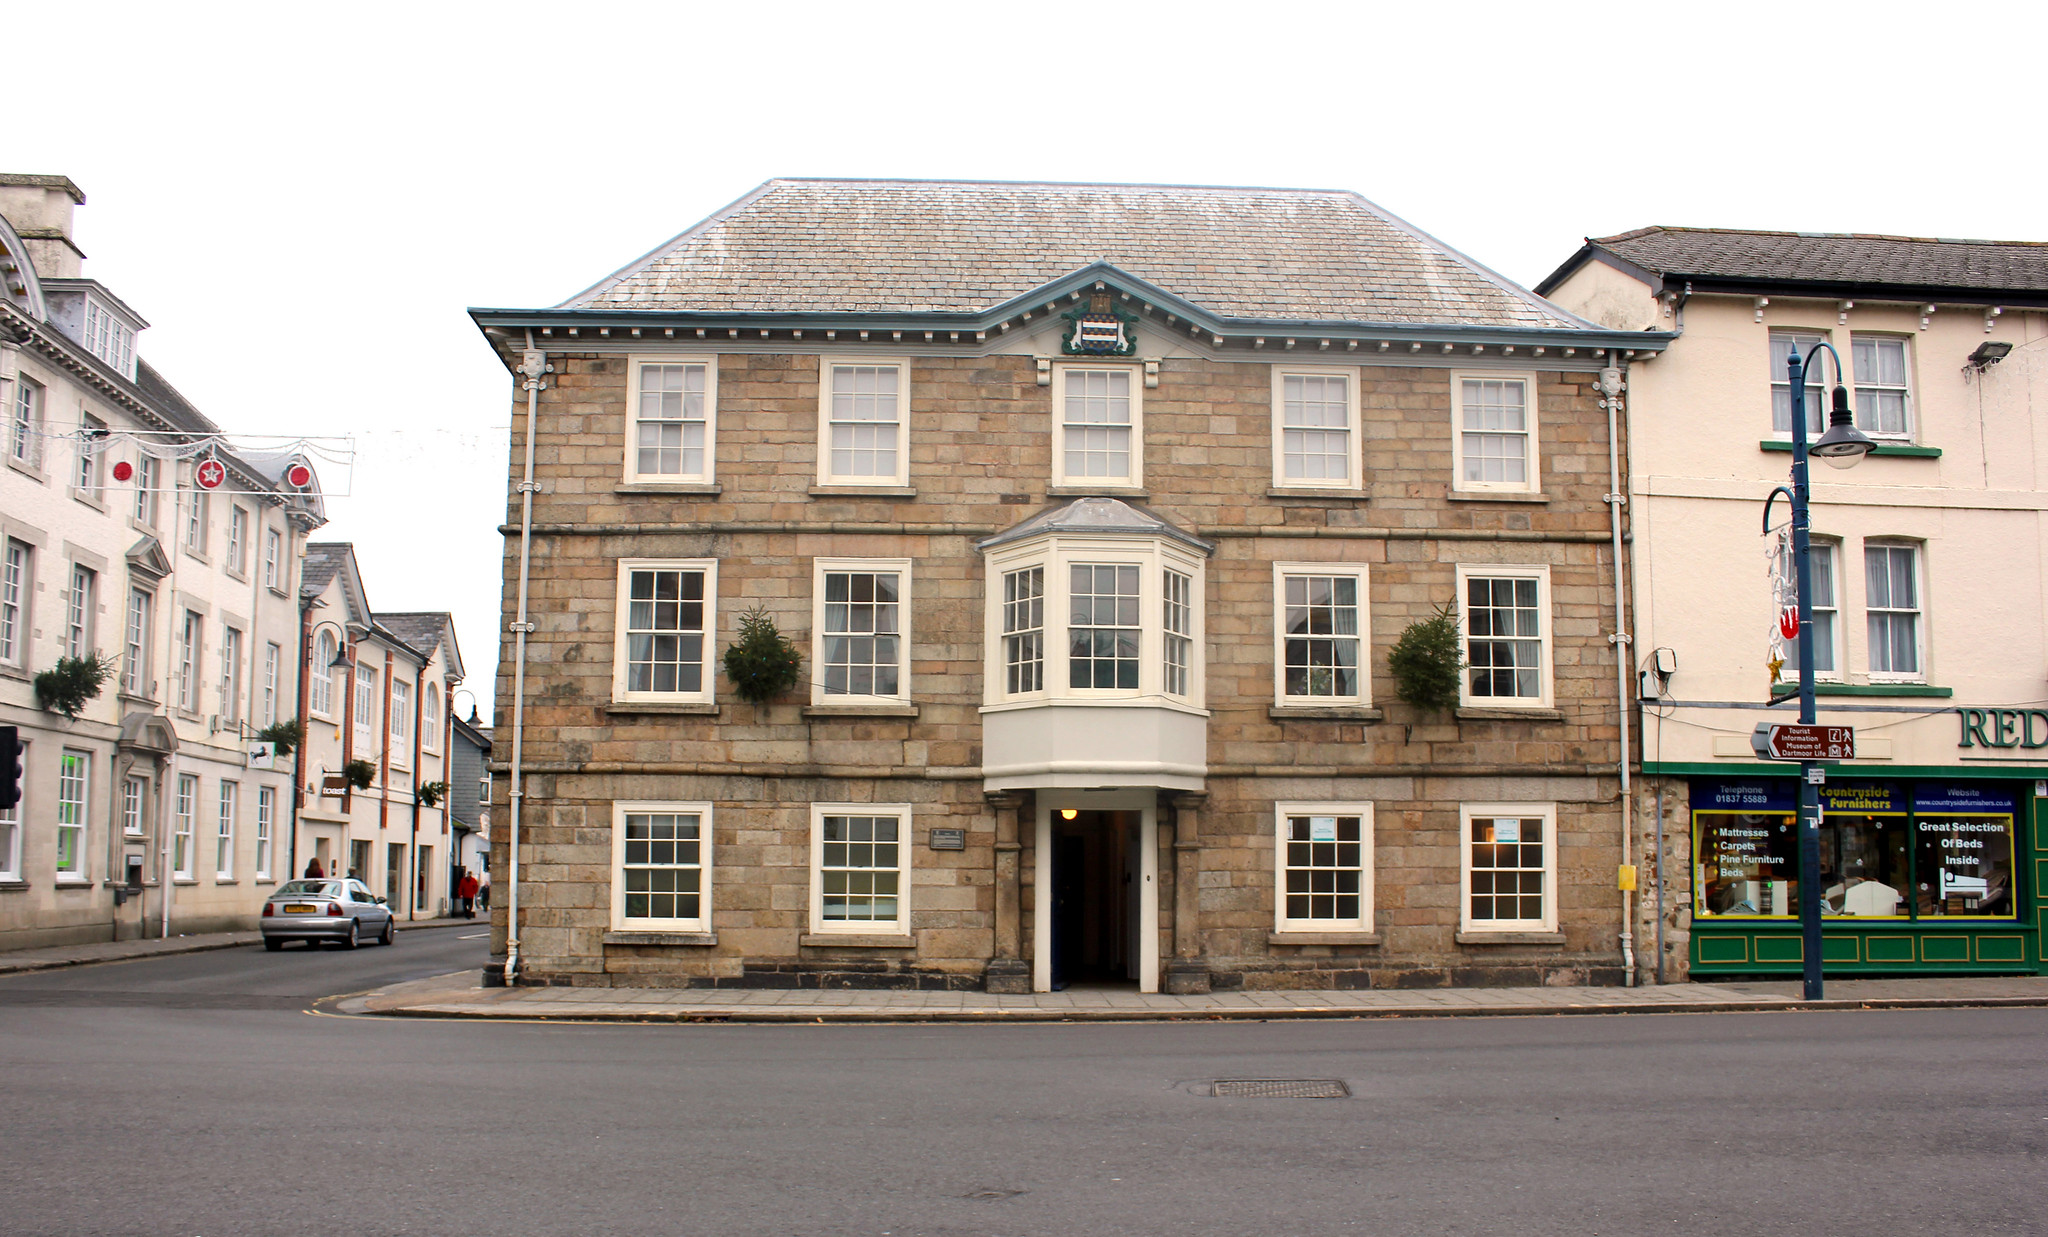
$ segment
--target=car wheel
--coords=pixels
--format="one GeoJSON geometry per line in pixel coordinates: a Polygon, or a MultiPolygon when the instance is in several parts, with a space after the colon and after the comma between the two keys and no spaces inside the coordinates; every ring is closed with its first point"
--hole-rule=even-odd
{"type": "Polygon", "coordinates": [[[284,942],[282,938],[276,937],[266,937],[263,941],[264,946],[267,951],[276,952],[282,949],[284,942]]]}
{"type": "Polygon", "coordinates": [[[351,918],[341,945],[346,949],[355,949],[358,945],[358,926],[357,921],[351,918]]]}
{"type": "Polygon", "coordinates": [[[379,940],[380,944],[387,947],[395,944],[395,918],[387,918],[379,940]]]}

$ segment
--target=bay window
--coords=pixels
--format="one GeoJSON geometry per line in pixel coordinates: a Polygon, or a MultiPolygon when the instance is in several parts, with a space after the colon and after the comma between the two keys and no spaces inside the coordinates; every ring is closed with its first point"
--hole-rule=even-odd
{"type": "Polygon", "coordinates": [[[1031,698],[1092,699],[1158,697],[1192,704],[1202,698],[1202,561],[1198,555],[1159,541],[1093,542],[1079,539],[1052,539],[992,563],[992,575],[1003,583],[989,614],[989,702],[1031,698]]]}

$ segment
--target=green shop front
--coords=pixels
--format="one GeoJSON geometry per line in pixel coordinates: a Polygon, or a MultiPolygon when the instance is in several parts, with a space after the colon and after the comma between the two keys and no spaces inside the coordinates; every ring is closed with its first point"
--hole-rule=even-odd
{"type": "MultiPolygon", "coordinates": [[[[2039,973],[2044,914],[2039,892],[2048,875],[2048,833],[2033,777],[1857,777],[1832,769],[1821,791],[1820,872],[1825,969],[1838,975],[2039,973]]],[[[1694,865],[1690,968],[1694,977],[1800,973],[1803,961],[1798,915],[1797,770],[1773,768],[1769,773],[1689,778],[1694,865]]]]}

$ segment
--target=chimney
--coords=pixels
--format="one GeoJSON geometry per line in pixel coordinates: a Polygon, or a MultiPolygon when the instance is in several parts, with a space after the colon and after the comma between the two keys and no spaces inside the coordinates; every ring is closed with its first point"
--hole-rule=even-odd
{"type": "Polygon", "coordinates": [[[84,192],[62,175],[16,174],[0,173],[0,212],[22,240],[37,274],[44,278],[81,278],[84,256],[73,241],[74,207],[86,203],[84,192]]]}

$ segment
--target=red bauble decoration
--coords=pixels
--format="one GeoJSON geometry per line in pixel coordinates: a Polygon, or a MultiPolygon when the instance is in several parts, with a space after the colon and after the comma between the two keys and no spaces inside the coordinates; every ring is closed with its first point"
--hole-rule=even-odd
{"type": "Polygon", "coordinates": [[[210,491],[218,488],[225,481],[225,467],[219,461],[209,459],[199,464],[195,470],[195,478],[199,487],[210,491]]]}
{"type": "Polygon", "coordinates": [[[1800,628],[1798,611],[1794,608],[1787,608],[1781,612],[1779,627],[1782,637],[1788,640],[1795,639],[1798,635],[1800,628]]]}
{"type": "Polygon", "coordinates": [[[120,461],[113,464],[112,475],[115,481],[126,482],[132,477],[134,471],[132,463],[126,461],[120,461]]]}
{"type": "Polygon", "coordinates": [[[312,473],[309,467],[304,464],[293,464],[287,471],[285,479],[291,486],[302,489],[308,487],[312,480],[312,473]]]}

